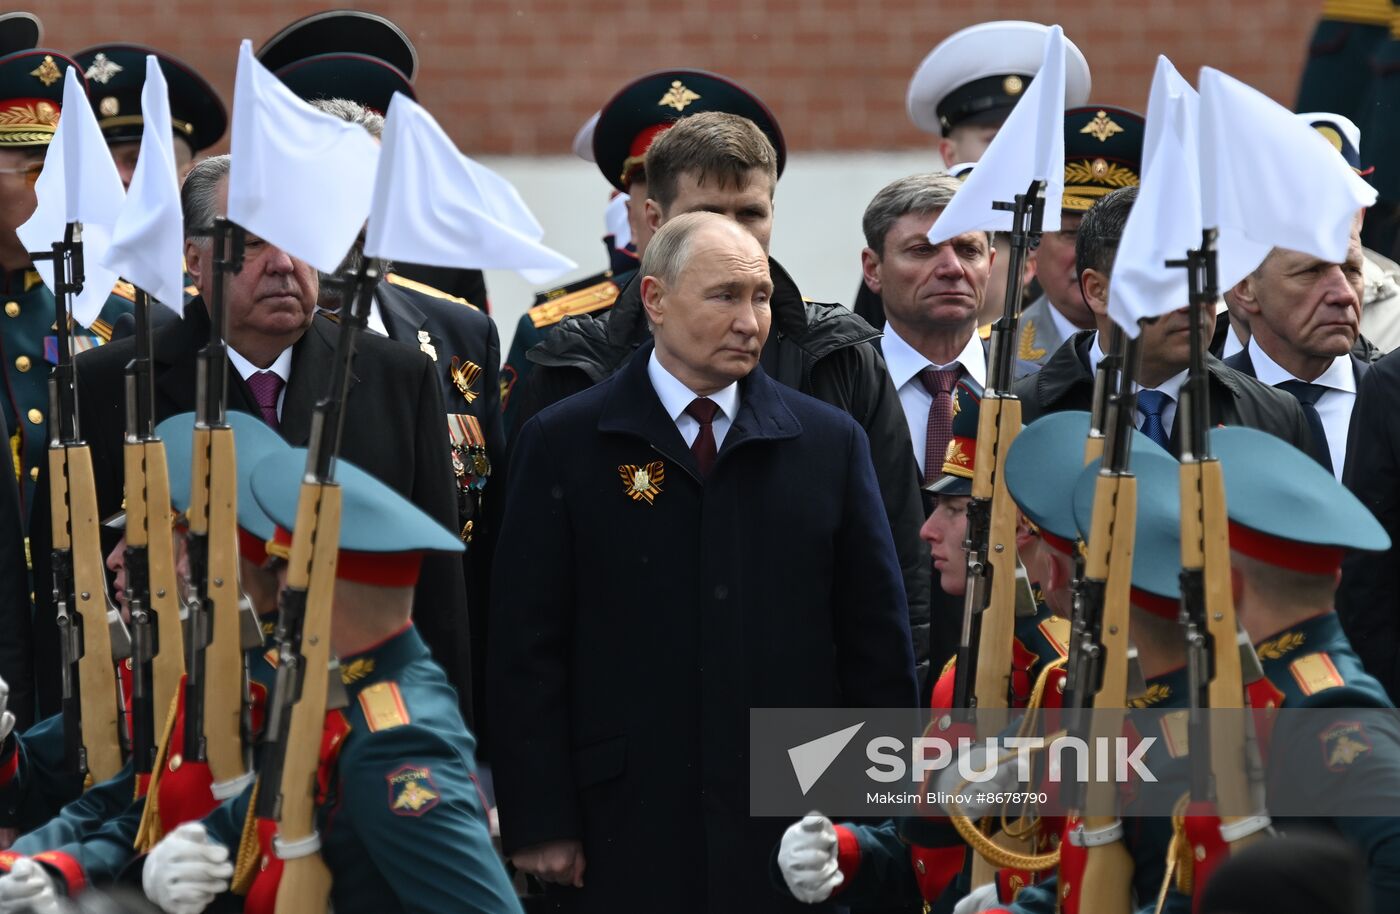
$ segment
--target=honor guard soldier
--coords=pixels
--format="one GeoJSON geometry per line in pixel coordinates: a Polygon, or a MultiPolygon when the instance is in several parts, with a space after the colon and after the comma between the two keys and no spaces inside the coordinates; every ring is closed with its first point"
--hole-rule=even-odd
{"type": "MultiPolygon", "coordinates": [[[[636,258],[642,257],[650,232],[640,210],[648,196],[644,157],[652,142],[678,120],[700,112],[718,111],[740,115],[754,122],[769,139],[777,153],[778,175],[782,174],[786,158],[785,141],[775,116],[757,96],[725,77],[699,70],[675,69],[646,74],[626,86],[601,109],[592,133],[592,158],[613,188],[629,196],[630,223],[636,258]]],[[[520,318],[502,373],[502,394],[507,434],[512,436],[527,416],[521,416],[521,391],[516,390],[530,375],[532,366],[527,353],[547,336],[552,328],[569,315],[595,314],[611,307],[624,287],[635,277],[635,269],[620,274],[611,270],[537,294],[535,305],[520,318]]]]}
{"type": "MultiPolygon", "coordinates": [[[[335,910],[519,912],[521,908],[491,841],[474,758],[475,741],[458,712],[456,697],[411,622],[412,586],[425,551],[461,551],[461,540],[385,486],[342,459],[335,469],[343,500],[331,626],[332,646],[344,669],[357,671],[347,682],[348,705],[327,713],[321,761],[318,825],[322,859],[331,872],[335,910]],[[430,874],[404,864],[407,857],[432,862],[430,874]]],[[[246,911],[271,911],[282,870],[265,830],[249,813],[255,787],[215,810],[202,824],[185,825],[171,833],[146,859],[142,879],[147,895],[166,911],[200,911],[225,885],[246,896],[246,911]],[[201,884],[212,888],[196,899],[201,884]]],[[[286,557],[306,463],[306,450],[297,449],[265,459],[252,473],[253,495],[278,527],[269,553],[286,557]]]]}
{"type": "MultiPolygon", "coordinates": [[[[419,61],[416,48],[406,33],[390,19],[367,11],[345,9],[316,13],[291,23],[265,42],[256,54],[261,63],[304,100],[344,98],[354,100],[384,115],[395,91],[417,100],[413,85],[419,61]]],[[[411,280],[490,312],[483,272],[395,262],[394,269],[400,280],[411,280]]]]}
{"type": "MultiPolygon", "coordinates": [[[[0,311],[0,358],[5,376],[4,417],[19,480],[22,516],[27,524],[35,495],[35,485],[47,451],[48,365],[56,362],[54,296],[42,281],[16,231],[33,213],[37,205],[35,187],[59,119],[66,69],[79,65],[58,51],[36,48],[0,57],[0,269],[0,311]]],[[[90,326],[72,326],[72,339],[77,352],[100,345],[111,338],[113,321],[133,308],[134,292],[119,285],[90,326]]],[[[0,21],[0,34],[22,31],[26,36],[33,34],[33,21],[23,17],[0,21]]],[[[28,696],[15,695],[15,708],[27,708],[28,696]]],[[[30,723],[26,710],[20,717],[22,726],[30,723]]],[[[12,673],[0,663],[0,676],[12,673]]]]}
{"type": "MultiPolygon", "coordinates": [[[[945,38],[923,59],[910,81],[906,101],[907,114],[915,126],[934,137],[945,169],[977,162],[1037,72],[1043,60],[1047,26],[1029,21],[992,21],[970,26],[945,38]]],[[[1086,105],[1091,87],[1091,75],[1086,59],[1074,43],[1065,38],[1066,107],[1086,105]]],[[[875,327],[884,326],[884,312],[879,296],[860,283],[853,309],[875,327]]]]}
{"type": "Polygon", "coordinates": [[[1092,329],[1096,323],[1079,284],[1074,244],[1081,220],[1098,199],[1119,188],[1139,185],[1145,125],[1142,115],[1121,108],[1091,105],[1065,111],[1065,174],[1060,231],[1043,233],[1039,248],[1032,254],[1043,294],[1024,308],[1019,325],[1018,359],[1043,366],[1066,340],[1081,330],[1092,329]]]}

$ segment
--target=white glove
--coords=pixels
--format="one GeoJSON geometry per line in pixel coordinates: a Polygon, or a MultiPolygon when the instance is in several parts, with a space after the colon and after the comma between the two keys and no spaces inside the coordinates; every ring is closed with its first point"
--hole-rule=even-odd
{"type": "Polygon", "coordinates": [[[973,890],[957,903],[952,914],[980,914],[1000,904],[998,889],[996,883],[987,883],[973,890]]]}
{"type": "Polygon", "coordinates": [[[0,743],[9,737],[15,726],[15,716],[7,710],[9,691],[8,684],[0,677],[0,743]]]}
{"type": "Polygon", "coordinates": [[[168,914],[199,914],[220,894],[227,891],[233,872],[227,847],[210,841],[202,824],[192,822],[182,825],[165,837],[150,853],[143,869],[142,884],[147,898],[168,914]]]}
{"type": "Polygon", "coordinates": [[[28,858],[19,858],[13,863],[9,873],[0,878],[0,914],[16,914],[23,911],[32,914],[57,914],[61,911],[52,879],[42,865],[28,858]]]}
{"type": "Polygon", "coordinates": [[[813,813],[788,828],[782,838],[778,854],[778,863],[786,884],[796,899],[807,904],[824,902],[845,879],[838,866],[838,846],[837,837],[831,821],[818,813],[813,813]]]}

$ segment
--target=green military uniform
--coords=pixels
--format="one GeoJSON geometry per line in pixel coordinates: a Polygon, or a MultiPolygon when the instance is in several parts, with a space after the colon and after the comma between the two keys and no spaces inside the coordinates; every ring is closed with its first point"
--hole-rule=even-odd
{"type": "Polygon", "coordinates": [[[1314,111],[1335,111],[1361,124],[1366,118],[1366,103],[1373,76],[1371,58],[1388,36],[1392,8],[1390,0],[1325,0],[1321,17],[1311,37],[1294,110],[1301,112],[1314,111]]]}

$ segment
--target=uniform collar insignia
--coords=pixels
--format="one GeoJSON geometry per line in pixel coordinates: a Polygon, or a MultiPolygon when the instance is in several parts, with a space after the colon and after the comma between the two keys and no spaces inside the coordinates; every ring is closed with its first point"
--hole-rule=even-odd
{"type": "Polygon", "coordinates": [[[641,468],[635,465],[623,465],[618,468],[620,476],[624,484],[626,495],[634,501],[644,501],[649,505],[653,503],[656,496],[662,492],[661,485],[664,480],[664,462],[654,461],[641,468]]]}
{"type": "Polygon", "coordinates": [[[375,660],[371,657],[359,657],[340,667],[341,680],[346,685],[350,685],[367,677],[375,671],[375,660]]]}
{"type": "Polygon", "coordinates": [[[105,53],[99,52],[95,57],[92,64],[85,73],[86,79],[95,81],[105,86],[114,76],[123,71],[123,67],[107,58],[105,53]]]}
{"type": "Polygon", "coordinates": [[[1112,121],[1104,110],[1099,110],[1094,120],[1081,129],[1080,133],[1091,135],[1101,142],[1105,142],[1115,134],[1123,132],[1124,128],[1112,121]]]}
{"type": "Polygon", "coordinates": [[[688,105],[702,97],[685,86],[680,80],[674,80],[668,90],[658,102],[658,105],[673,108],[679,112],[683,111],[688,105]]]}
{"type": "Polygon", "coordinates": [[[1256,653],[1261,660],[1275,660],[1280,659],[1303,645],[1306,640],[1305,634],[1298,631],[1290,631],[1260,643],[1256,649],[1256,653]]]}

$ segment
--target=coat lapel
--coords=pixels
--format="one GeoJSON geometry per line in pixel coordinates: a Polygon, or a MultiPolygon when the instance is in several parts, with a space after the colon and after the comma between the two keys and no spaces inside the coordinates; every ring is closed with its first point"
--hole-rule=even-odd
{"type": "Polygon", "coordinates": [[[424,329],[428,318],[408,297],[386,281],[379,283],[375,291],[390,338],[417,347],[420,342],[418,332],[424,329]]]}
{"type": "MultiPolygon", "coordinates": [[[[154,345],[155,383],[161,403],[157,415],[166,416],[197,410],[197,355],[208,343],[211,325],[206,306],[202,298],[197,296],[185,305],[183,319],[169,322],[156,331],[154,345]]],[[[255,400],[236,370],[230,364],[227,377],[227,408],[257,414],[255,400]]]]}
{"type": "MultiPolygon", "coordinates": [[[[319,313],[294,348],[291,375],[283,400],[279,434],[293,446],[305,446],[309,440],[312,416],[316,402],[327,393],[326,386],[333,372],[335,348],[340,325],[319,313]]],[[[347,397],[357,381],[352,362],[347,397]]]]}

